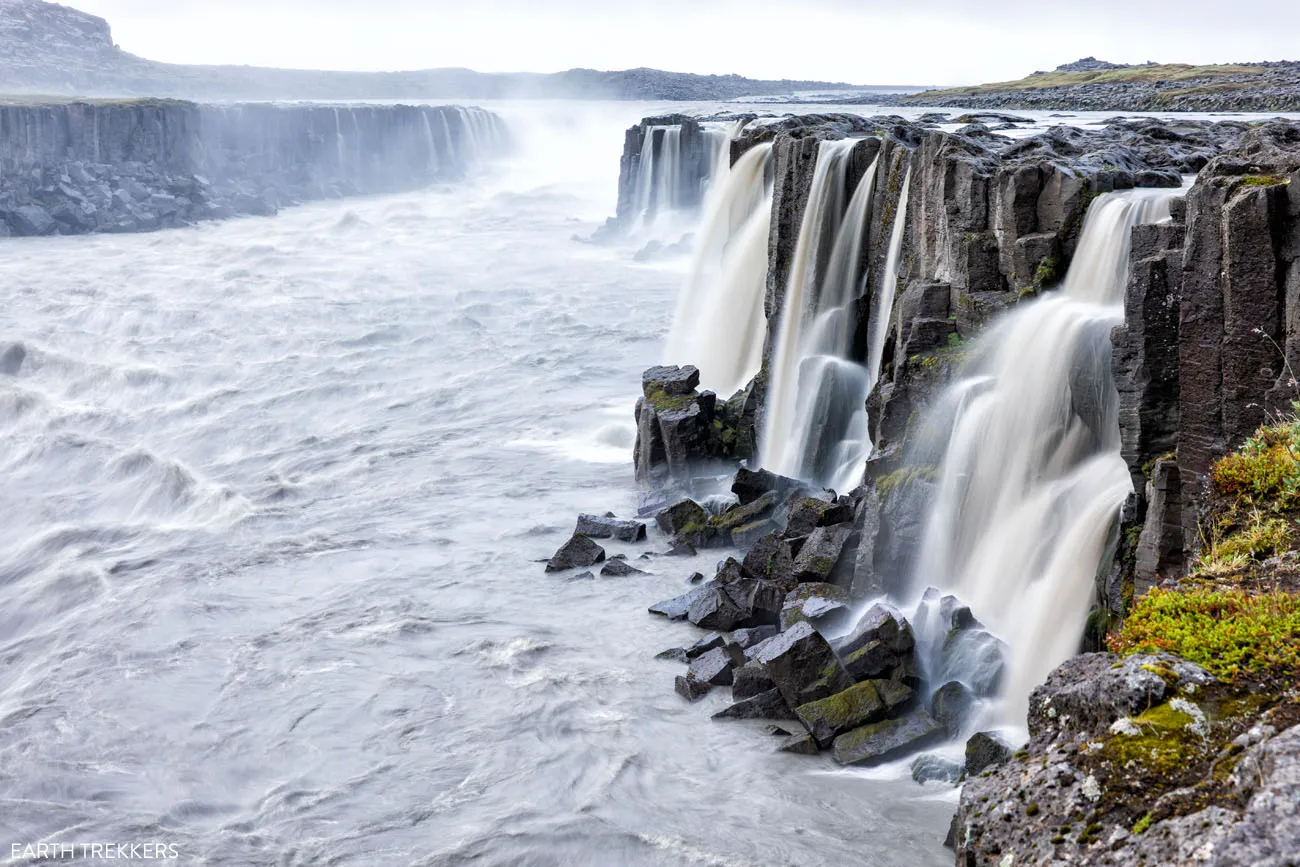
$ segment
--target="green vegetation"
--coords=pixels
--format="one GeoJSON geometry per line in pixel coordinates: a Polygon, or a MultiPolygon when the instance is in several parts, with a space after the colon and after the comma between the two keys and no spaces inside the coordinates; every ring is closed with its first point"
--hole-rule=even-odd
{"type": "Polygon", "coordinates": [[[924,465],[908,465],[878,479],[876,483],[877,490],[882,498],[888,497],[891,493],[908,485],[914,481],[933,481],[937,475],[937,468],[933,465],[928,464],[924,465]]]}
{"type": "MultiPolygon", "coordinates": [[[[1031,75],[1020,80],[988,83],[976,86],[930,91],[915,95],[917,99],[929,102],[939,102],[967,96],[976,96],[1017,91],[1067,87],[1091,84],[1120,83],[1163,83],[1209,79],[1239,75],[1263,76],[1265,68],[1239,65],[1212,65],[1196,66],[1184,64],[1164,64],[1152,66],[1140,66],[1123,69],[1071,72],[1053,72],[1031,75]]],[[[1238,84],[1230,81],[1222,86],[1230,86],[1238,84]]],[[[1188,87],[1188,92],[1197,89],[1188,87]]]]}
{"type": "Polygon", "coordinates": [[[1277,176],[1253,175],[1249,175],[1242,178],[1240,182],[1243,186],[1265,187],[1288,184],[1290,180],[1277,176]]]}
{"type": "Polygon", "coordinates": [[[1133,826],[1132,833],[1136,835],[1139,835],[1143,833],[1149,828],[1152,823],[1152,815],[1148,812],[1133,826]]]}
{"type": "Polygon", "coordinates": [[[1216,462],[1211,471],[1211,511],[1203,525],[1204,550],[1193,568],[1193,576],[1211,577],[1232,573],[1259,561],[1278,556],[1294,547],[1296,540],[1297,518],[1300,514],[1300,419],[1291,416],[1260,428],[1241,448],[1216,462]]]}
{"type": "Polygon", "coordinates": [[[1136,603],[1120,631],[1109,639],[1110,650],[1125,655],[1142,652],[1167,651],[1196,663],[1222,679],[1234,680],[1243,675],[1293,677],[1300,676],[1300,597],[1283,591],[1254,595],[1242,590],[1217,590],[1197,587],[1184,590],[1153,589],[1136,603]]]}
{"type": "Polygon", "coordinates": [[[1039,289],[1056,285],[1060,280],[1060,259],[1053,255],[1044,258],[1037,267],[1034,282],[1039,289]]]}

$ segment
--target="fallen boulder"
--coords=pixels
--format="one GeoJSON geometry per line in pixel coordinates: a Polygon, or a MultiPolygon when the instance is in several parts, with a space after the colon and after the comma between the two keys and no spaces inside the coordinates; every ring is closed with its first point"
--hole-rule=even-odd
{"type": "Polygon", "coordinates": [[[828,642],[806,622],[800,622],[764,644],[757,657],[789,705],[795,707],[833,695],[852,686],[853,682],[836,657],[828,642]]]}
{"type": "Polygon", "coordinates": [[[596,543],[587,537],[580,534],[574,534],[556,553],[547,564],[546,571],[551,572],[562,571],[574,568],[588,567],[605,560],[605,551],[596,543]]]}
{"type": "Polygon", "coordinates": [[[917,709],[901,717],[865,725],[837,737],[833,744],[833,754],[838,763],[848,765],[862,765],[878,763],[922,749],[943,738],[943,728],[923,710],[917,709]]]}

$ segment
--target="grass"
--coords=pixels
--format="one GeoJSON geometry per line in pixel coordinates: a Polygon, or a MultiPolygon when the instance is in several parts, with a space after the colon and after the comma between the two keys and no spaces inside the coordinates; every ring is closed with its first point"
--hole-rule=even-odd
{"type": "Polygon", "coordinates": [[[988,83],[975,86],[944,89],[917,94],[915,98],[930,101],[959,97],[1076,86],[1090,84],[1123,83],[1164,83],[1238,75],[1263,75],[1265,68],[1240,65],[1213,65],[1163,64],[1154,66],[1141,66],[1124,69],[1074,72],[1051,72],[1029,76],[1020,80],[988,83]]]}
{"type": "Polygon", "coordinates": [[[1119,631],[1107,640],[1111,650],[1122,655],[1166,651],[1198,664],[1221,679],[1231,681],[1243,676],[1292,679],[1300,675],[1300,597],[1283,591],[1255,595],[1242,590],[1218,590],[1193,586],[1187,589],[1170,590],[1155,588],[1138,600],[1119,631]]]}
{"type": "Polygon", "coordinates": [[[1210,510],[1203,524],[1204,549],[1192,569],[1193,577],[1221,575],[1282,554],[1294,548],[1297,542],[1297,519],[1300,515],[1300,419],[1289,417],[1261,427],[1241,448],[1216,462],[1211,469],[1210,510]]]}

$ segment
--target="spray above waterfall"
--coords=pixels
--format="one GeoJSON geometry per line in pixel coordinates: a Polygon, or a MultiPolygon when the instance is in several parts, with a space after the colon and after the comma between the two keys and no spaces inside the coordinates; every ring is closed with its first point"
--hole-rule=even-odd
{"type": "Polygon", "coordinates": [[[913,458],[936,469],[938,483],[913,581],[918,588],[933,584],[960,597],[1010,646],[1005,684],[1008,719],[1022,719],[1029,690],[1079,647],[1097,572],[1121,504],[1132,488],[1120,450],[1116,392],[1110,373],[1110,330],[1121,322],[1131,226],[1168,217],[1172,190],[1103,194],[1091,207],[1063,289],[1012,312],[976,343],[962,377],[948,390],[926,422],[931,435],[942,432],[943,442],[913,458]]]}

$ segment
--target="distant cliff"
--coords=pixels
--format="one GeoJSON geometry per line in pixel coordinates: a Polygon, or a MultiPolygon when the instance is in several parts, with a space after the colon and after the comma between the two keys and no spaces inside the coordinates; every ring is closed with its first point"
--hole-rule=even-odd
{"type": "Polygon", "coordinates": [[[114,45],[107,20],[42,0],[0,0],[0,93],[84,96],[148,96],[193,99],[476,99],[528,97],[678,100],[721,100],[754,95],[787,94],[798,91],[858,89],[849,84],[798,80],[754,80],[735,75],[698,75],[641,68],[618,71],[576,69],[550,74],[485,74],[466,69],[433,69],[404,72],[338,72],[230,66],[190,66],[155,62],[124,52],[114,45]]]}
{"type": "Polygon", "coordinates": [[[508,143],[505,127],[497,116],[476,108],[411,106],[285,106],[265,105],[206,106],[168,99],[111,102],[0,106],[0,237],[152,230],[242,214],[271,214],[282,206],[315,199],[398,190],[459,178],[478,161],[502,152],[508,143]]]}

